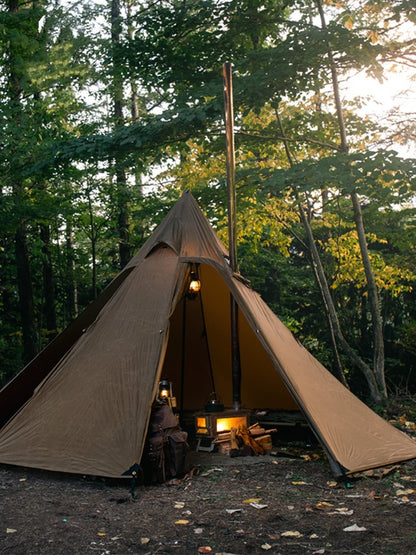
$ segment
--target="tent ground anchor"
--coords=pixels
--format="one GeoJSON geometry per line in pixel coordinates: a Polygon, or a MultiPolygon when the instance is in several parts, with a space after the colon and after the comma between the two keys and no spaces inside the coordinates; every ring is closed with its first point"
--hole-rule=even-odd
{"type": "Polygon", "coordinates": [[[142,467],[139,464],[135,463],[131,468],[122,475],[131,475],[130,486],[130,493],[134,501],[137,497],[135,491],[138,480],[141,485],[144,480],[144,476],[142,467]]]}
{"type": "Polygon", "coordinates": [[[135,490],[136,486],[136,476],[134,476],[131,478],[130,485],[130,493],[132,497],[133,500],[137,500],[135,499],[137,498],[135,490]]]}
{"type": "Polygon", "coordinates": [[[342,475],[342,480],[347,490],[353,487],[349,478],[345,472],[346,471],[342,468],[341,467],[342,475]]]}

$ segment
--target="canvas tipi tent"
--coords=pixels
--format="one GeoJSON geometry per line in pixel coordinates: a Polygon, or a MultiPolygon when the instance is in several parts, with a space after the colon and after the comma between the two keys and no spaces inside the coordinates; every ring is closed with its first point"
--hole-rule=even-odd
{"type": "Polygon", "coordinates": [[[230,406],[232,400],[229,308],[231,294],[238,304],[242,378],[241,393],[243,407],[283,410],[301,410],[326,452],[336,474],[349,473],[416,458],[416,442],[380,418],[336,380],[296,339],[245,281],[231,271],[225,250],[191,194],[186,192],[138,253],[95,302],[0,392],[0,463],[60,471],[112,477],[119,477],[140,462],[152,403],[160,376],[168,376],[174,382],[176,394],[185,410],[201,409],[212,390],[212,381],[221,400],[230,406]],[[202,287],[199,300],[184,302],[191,271],[197,267],[202,287]]]}

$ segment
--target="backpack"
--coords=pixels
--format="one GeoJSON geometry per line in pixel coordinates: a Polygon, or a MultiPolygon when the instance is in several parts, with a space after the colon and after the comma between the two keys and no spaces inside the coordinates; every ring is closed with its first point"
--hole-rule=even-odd
{"type": "Polygon", "coordinates": [[[188,434],[181,429],[174,414],[168,405],[157,405],[152,410],[147,438],[142,459],[142,465],[145,481],[152,483],[162,483],[170,479],[180,477],[186,473],[186,456],[188,447],[187,440],[188,434]]]}

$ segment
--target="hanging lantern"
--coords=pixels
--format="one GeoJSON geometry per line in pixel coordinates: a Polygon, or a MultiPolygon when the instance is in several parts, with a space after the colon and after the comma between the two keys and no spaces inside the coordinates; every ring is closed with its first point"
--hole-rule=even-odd
{"type": "Polygon", "coordinates": [[[158,385],[156,396],[156,401],[160,404],[166,404],[172,409],[176,408],[177,404],[176,403],[176,399],[173,395],[172,384],[173,383],[166,379],[161,379],[158,385]]]}
{"type": "Polygon", "coordinates": [[[172,383],[165,379],[162,379],[159,383],[157,396],[159,400],[163,401],[167,401],[169,397],[172,397],[172,383]]]}
{"type": "Polygon", "coordinates": [[[191,269],[189,283],[187,293],[188,298],[193,299],[197,296],[201,289],[201,282],[199,278],[198,271],[198,264],[194,264],[196,265],[191,265],[191,269]]]}
{"type": "Polygon", "coordinates": [[[201,282],[198,278],[197,274],[194,272],[192,272],[190,277],[190,281],[188,289],[188,291],[191,295],[195,295],[200,291],[201,287],[201,282]]]}

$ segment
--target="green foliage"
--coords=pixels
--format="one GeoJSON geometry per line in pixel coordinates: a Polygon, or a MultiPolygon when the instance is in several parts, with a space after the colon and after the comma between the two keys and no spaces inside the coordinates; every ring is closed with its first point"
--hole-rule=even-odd
{"type": "MultiPolygon", "coordinates": [[[[0,105],[0,168],[0,275],[0,365],[8,377],[18,366],[22,350],[13,237],[21,222],[27,227],[39,348],[48,340],[44,319],[43,266],[45,259],[39,226],[47,226],[51,234],[50,249],[54,273],[58,327],[62,329],[74,314],[74,282],[81,310],[117,272],[118,260],[116,233],[119,192],[116,185],[114,159],[127,175],[125,194],[131,244],[137,250],[184,190],[190,188],[223,241],[227,244],[226,180],[224,145],[222,62],[233,62],[238,206],[238,251],[241,271],[302,342],[329,368],[332,364],[332,352],[322,303],[312,270],[307,240],[297,212],[301,202],[306,209],[332,289],[342,328],[364,360],[371,361],[370,319],[366,285],[349,197],[355,191],[361,200],[369,248],[379,290],[386,337],[386,356],[389,387],[416,390],[414,334],[415,159],[400,157],[394,149],[381,148],[383,139],[411,143],[412,120],[400,128],[361,116],[366,104],[363,99],[345,101],[343,110],[351,146],[349,154],[340,151],[339,127],[331,91],[331,54],[342,79],[359,70],[382,80],[386,65],[414,59],[414,45],[398,32],[402,24],[414,20],[409,1],[377,2],[325,2],[327,30],[320,27],[313,2],[274,0],[194,0],[190,2],[144,2],[121,5],[117,43],[111,40],[110,10],[90,3],[20,3],[16,14],[3,5],[0,11],[0,90],[5,101],[0,105]],[[119,125],[112,110],[112,99],[116,93],[121,101],[124,124],[119,125]],[[137,113],[133,114],[131,99],[135,94],[137,113]]],[[[366,396],[366,387],[356,370],[343,360],[353,388],[366,396]]]]}

